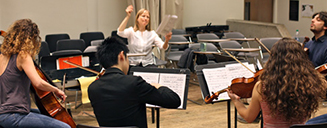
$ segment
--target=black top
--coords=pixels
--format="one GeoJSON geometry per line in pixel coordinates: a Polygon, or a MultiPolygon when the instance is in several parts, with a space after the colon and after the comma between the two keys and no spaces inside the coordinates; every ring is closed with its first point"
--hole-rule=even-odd
{"type": "Polygon", "coordinates": [[[146,111],[146,107],[145,103],[161,106],[167,108],[177,108],[181,103],[179,96],[169,88],[162,86],[158,89],[145,82],[141,77],[137,76],[126,75],[120,70],[116,68],[109,68],[102,77],[95,81],[89,86],[88,91],[89,98],[98,122],[100,126],[109,126],[113,127],[122,126],[136,126],[140,128],[147,128],[146,111]]]}
{"type": "Polygon", "coordinates": [[[313,39],[307,43],[306,43],[305,47],[309,49],[308,51],[309,53],[309,58],[313,63],[315,67],[322,65],[326,63],[327,63],[327,36],[325,35],[315,40],[315,37],[311,38],[313,39]]]}
{"type": "Polygon", "coordinates": [[[13,55],[12,55],[3,74],[0,74],[0,114],[7,113],[29,113],[30,111],[30,106],[31,104],[29,92],[31,83],[30,79],[28,77],[24,71],[20,71],[16,66],[17,54],[13,55]]]}

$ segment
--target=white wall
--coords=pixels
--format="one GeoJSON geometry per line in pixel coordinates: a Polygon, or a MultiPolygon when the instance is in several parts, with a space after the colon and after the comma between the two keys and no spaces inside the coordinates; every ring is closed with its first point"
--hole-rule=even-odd
{"type": "Polygon", "coordinates": [[[127,2],[123,0],[0,0],[0,29],[5,30],[16,20],[24,18],[28,18],[32,20],[37,23],[41,32],[41,37],[43,41],[46,34],[59,33],[68,33],[72,39],[78,39],[81,32],[92,31],[97,31],[96,30],[104,32],[106,37],[111,35],[111,31],[117,29],[120,23],[125,16],[125,9],[127,5],[127,2]],[[90,18],[95,18],[99,18],[97,20],[87,19],[90,18]],[[97,12],[97,16],[91,15],[97,12]]]}
{"type": "Polygon", "coordinates": [[[226,25],[226,20],[229,19],[243,19],[244,5],[244,0],[184,0],[184,9],[183,24],[183,28],[188,27],[199,26],[203,26],[207,24],[208,23],[212,23],[212,25],[226,25]]]}
{"type": "MultiPolygon", "coordinates": [[[[110,36],[112,30],[116,30],[125,16],[125,9],[127,6],[127,0],[0,0],[0,30],[5,30],[16,20],[24,18],[29,18],[36,22],[40,28],[42,40],[44,40],[46,34],[61,33],[68,33],[72,39],[79,38],[79,34],[82,32],[98,30],[104,32],[105,36],[110,36]],[[87,19],[90,18],[94,18],[97,17],[97,19],[87,19]],[[97,13],[97,16],[91,15],[97,13]],[[97,11],[93,9],[98,8],[97,11]]],[[[243,19],[244,1],[242,0],[184,0],[184,6],[183,27],[202,26],[210,22],[214,25],[225,25],[227,19],[243,19]]]]}
{"type": "Polygon", "coordinates": [[[290,21],[289,18],[289,0],[275,0],[275,5],[278,5],[273,9],[275,9],[274,20],[275,23],[279,23],[284,24],[292,36],[294,36],[296,30],[298,29],[300,33],[299,35],[302,36],[307,36],[312,37],[313,35],[311,31],[310,30],[311,18],[305,18],[301,16],[302,3],[303,4],[313,4],[314,8],[313,9],[314,12],[325,11],[327,11],[326,5],[327,7],[327,1],[325,0],[299,0],[299,21],[290,21]]]}

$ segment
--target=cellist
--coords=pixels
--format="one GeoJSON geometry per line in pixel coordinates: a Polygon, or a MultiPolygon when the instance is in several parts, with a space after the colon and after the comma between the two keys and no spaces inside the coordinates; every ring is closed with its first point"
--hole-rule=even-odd
{"type": "Polygon", "coordinates": [[[53,92],[60,98],[64,101],[67,98],[63,91],[51,85],[42,79],[41,79],[36,70],[33,61],[33,57],[39,52],[41,41],[39,34],[40,33],[37,25],[29,19],[21,19],[14,22],[7,31],[0,49],[1,50],[0,59],[0,126],[7,128],[10,127],[17,127],[50,128],[71,128],[68,124],[47,116],[38,113],[30,112],[30,108],[31,104],[29,92],[31,83],[37,88],[44,91],[48,91],[53,92]]]}
{"type": "Polygon", "coordinates": [[[311,114],[317,110],[320,100],[325,97],[325,91],[327,87],[327,83],[324,78],[314,67],[312,63],[308,58],[307,54],[304,52],[303,48],[296,40],[288,38],[284,38],[280,40],[272,47],[270,57],[265,64],[265,68],[260,76],[258,81],[255,86],[252,93],[252,99],[247,109],[240,100],[240,97],[235,94],[230,90],[227,90],[228,94],[239,113],[247,122],[252,122],[257,116],[261,109],[264,122],[264,127],[275,128],[288,128],[294,124],[303,124],[310,118],[311,114]]]}

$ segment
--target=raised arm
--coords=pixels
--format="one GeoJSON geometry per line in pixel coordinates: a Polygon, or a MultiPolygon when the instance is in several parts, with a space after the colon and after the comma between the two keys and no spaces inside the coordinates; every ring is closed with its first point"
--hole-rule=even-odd
{"type": "Polygon", "coordinates": [[[26,57],[22,57],[21,55],[18,55],[17,65],[18,69],[23,70],[25,70],[24,71],[31,81],[32,84],[37,88],[44,91],[48,91],[53,92],[60,98],[61,98],[64,102],[67,96],[64,93],[64,92],[57,88],[51,85],[42,79],[38,74],[35,67],[31,56],[27,55],[26,57]]]}
{"type": "Polygon", "coordinates": [[[127,10],[125,10],[127,14],[123,21],[121,23],[118,29],[118,31],[124,31],[124,30],[126,27],[128,21],[131,15],[131,12],[133,12],[133,7],[134,6],[130,5],[125,9],[127,10]]]}

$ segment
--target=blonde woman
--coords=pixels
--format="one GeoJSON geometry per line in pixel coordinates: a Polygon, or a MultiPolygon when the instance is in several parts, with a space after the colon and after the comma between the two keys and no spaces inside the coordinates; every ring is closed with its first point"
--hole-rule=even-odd
{"type": "Polygon", "coordinates": [[[154,59],[151,53],[152,51],[153,44],[160,48],[161,49],[167,49],[168,47],[168,43],[171,38],[172,32],[168,33],[165,37],[165,41],[162,41],[161,39],[154,30],[151,30],[151,26],[150,15],[149,11],[145,9],[140,9],[137,13],[136,15],[134,27],[132,27],[126,28],[127,23],[130,18],[131,14],[133,11],[133,6],[131,5],[125,9],[127,15],[126,16],[120,25],[117,32],[117,35],[128,39],[128,47],[130,51],[130,53],[144,53],[147,55],[145,56],[133,57],[129,57],[131,67],[132,66],[144,66],[142,67],[150,66],[154,66],[153,59],[154,61],[154,59]]]}

